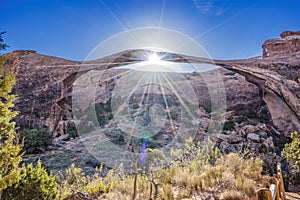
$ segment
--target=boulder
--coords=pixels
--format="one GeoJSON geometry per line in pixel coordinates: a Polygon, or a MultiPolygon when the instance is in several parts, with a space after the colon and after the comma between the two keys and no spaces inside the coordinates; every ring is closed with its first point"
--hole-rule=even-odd
{"type": "Polygon", "coordinates": [[[268,137],[263,143],[266,147],[270,148],[274,148],[274,144],[273,139],[272,137],[268,137]]]}
{"type": "Polygon", "coordinates": [[[207,130],[211,122],[211,119],[209,118],[200,118],[199,121],[200,126],[204,129],[207,130]]]}
{"type": "Polygon", "coordinates": [[[248,139],[254,142],[259,143],[261,140],[260,136],[254,133],[251,133],[247,135],[247,139],[248,139]]]}
{"type": "Polygon", "coordinates": [[[253,125],[247,125],[243,127],[244,130],[246,134],[254,133],[260,130],[259,129],[259,128],[253,125]]]}
{"type": "Polygon", "coordinates": [[[223,141],[224,141],[228,142],[230,138],[230,136],[229,135],[221,134],[212,134],[210,138],[211,138],[212,141],[219,143],[223,141]]]}
{"type": "Polygon", "coordinates": [[[229,143],[232,144],[234,144],[239,143],[243,141],[243,138],[242,138],[235,134],[231,134],[229,139],[229,143]]]}

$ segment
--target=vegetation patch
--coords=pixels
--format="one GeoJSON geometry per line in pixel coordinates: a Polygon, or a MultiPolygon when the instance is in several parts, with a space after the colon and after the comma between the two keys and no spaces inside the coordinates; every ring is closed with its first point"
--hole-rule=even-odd
{"type": "Polygon", "coordinates": [[[39,153],[44,151],[46,147],[52,144],[52,135],[45,129],[25,129],[21,131],[20,130],[19,136],[20,134],[20,139],[25,141],[24,142],[23,151],[28,154],[39,153]]]}

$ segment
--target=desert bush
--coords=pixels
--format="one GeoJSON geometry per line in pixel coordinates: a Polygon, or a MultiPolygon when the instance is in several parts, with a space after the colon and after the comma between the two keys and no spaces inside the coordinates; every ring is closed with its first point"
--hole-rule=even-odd
{"type": "Polygon", "coordinates": [[[176,185],[180,185],[182,187],[186,188],[188,187],[192,177],[190,175],[190,171],[186,168],[182,168],[176,171],[178,172],[173,176],[173,178],[172,182],[176,185]]]}
{"type": "Polygon", "coordinates": [[[74,164],[73,164],[67,169],[66,169],[65,173],[59,172],[55,177],[58,184],[58,188],[60,192],[61,197],[64,198],[70,195],[74,194],[78,192],[82,192],[84,187],[87,185],[87,179],[85,175],[80,168],[76,168],[74,164]]]}
{"type": "Polygon", "coordinates": [[[200,189],[203,190],[208,191],[214,189],[219,185],[224,182],[223,175],[223,174],[225,170],[223,166],[221,165],[219,165],[214,167],[212,166],[206,166],[205,170],[204,171],[200,176],[200,189]]]}
{"type": "Polygon", "coordinates": [[[89,197],[97,197],[103,194],[104,193],[108,193],[111,189],[111,184],[112,183],[104,184],[103,178],[98,176],[99,177],[94,176],[90,182],[84,187],[84,192],[88,194],[89,197]]]}
{"type": "Polygon", "coordinates": [[[235,177],[239,174],[243,174],[245,176],[250,179],[256,180],[260,180],[262,171],[262,165],[263,161],[260,159],[251,157],[247,159],[243,158],[244,157],[240,155],[235,153],[231,153],[227,155],[226,155],[223,162],[226,167],[227,170],[234,174],[234,178],[235,177]]]}
{"type": "Polygon", "coordinates": [[[281,154],[283,158],[287,159],[288,163],[290,161],[294,161],[294,167],[299,168],[300,166],[300,135],[298,132],[294,132],[290,134],[292,135],[291,136],[292,142],[284,145],[284,148],[281,154]]]}
{"type": "Polygon", "coordinates": [[[174,166],[169,166],[171,167],[168,167],[164,169],[158,170],[160,171],[156,172],[161,174],[160,179],[159,179],[161,183],[166,184],[172,184],[173,182],[173,178],[177,172],[178,167],[174,166]]]}
{"type": "Polygon", "coordinates": [[[221,194],[220,200],[243,200],[247,199],[239,192],[234,190],[229,190],[231,191],[225,191],[225,192],[221,194]]]}
{"type": "Polygon", "coordinates": [[[244,194],[248,197],[252,197],[256,195],[256,190],[254,184],[252,180],[248,179],[244,176],[241,174],[239,174],[234,181],[234,186],[236,189],[238,191],[243,194],[244,194]]]}
{"type": "MultiPolygon", "coordinates": [[[[115,184],[114,188],[113,188],[112,192],[114,195],[112,196],[116,196],[116,194],[122,194],[123,197],[131,197],[132,196],[133,186],[133,177],[131,176],[127,176],[129,177],[125,177],[115,184]]],[[[125,199],[127,198],[123,198],[125,199]]]]}
{"type": "Polygon", "coordinates": [[[210,164],[214,165],[217,160],[221,157],[221,153],[219,149],[213,145],[212,141],[208,137],[206,144],[202,145],[200,142],[196,143],[193,142],[192,138],[188,138],[190,139],[187,139],[183,150],[173,150],[174,154],[183,154],[180,156],[179,163],[181,165],[186,165],[191,166],[191,162],[196,162],[199,164],[210,164]]]}
{"type": "Polygon", "coordinates": [[[69,139],[79,137],[79,135],[77,131],[76,127],[74,123],[70,124],[69,124],[67,128],[67,131],[66,131],[68,135],[68,139],[67,137],[68,141],[69,139]]]}
{"type": "Polygon", "coordinates": [[[207,105],[203,105],[204,110],[208,113],[211,113],[212,111],[212,107],[210,103],[207,105]]]}
{"type": "Polygon", "coordinates": [[[240,124],[246,120],[247,119],[243,116],[237,116],[239,117],[235,117],[234,121],[239,124],[240,124]]]}
{"type": "Polygon", "coordinates": [[[52,144],[52,135],[45,129],[25,129],[21,131],[20,130],[19,136],[20,134],[20,139],[23,140],[24,138],[24,144],[23,149],[27,154],[38,153],[42,152],[46,147],[52,144]]]}
{"type": "Polygon", "coordinates": [[[232,120],[228,120],[230,121],[225,121],[224,125],[223,126],[223,130],[234,130],[234,128],[235,122],[232,120]]]}
{"type": "Polygon", "coordinates": [[[206,144],[201,150],[201,154],[200,159],[206,163],[213,165],[215,165],[217,160],[221,158],[222,157],[221,152],[219,149],[220,148],[215,147],[209,137],[206,144]]]}
{"type": "Polygon", "coordinates": [[[57,184],[54,177],[51,175],[49,175],[43,167],[39,160],[35,167],[31,164],[22,167],[20,172],[21,180],[16,184],[4,190],[2,198],[5,200],[42,200],[40,199],[47,200],[53,200],[58,199],[58,194],[59,192],[57,188],[57,184]]]}
{"type": "Polygon", "coordinates": [[[299,185],[300,181],[300,134],[297,132],[293,132],[292,134],[291,132],[291,137],[292,141],[289,143],[285,144],[283,149],[281,153],[281,156],[286,159],[287,165],[287,173],[285,177],[286,179],[285,183],[287,189],[289,186],[289,182],[290,182],[296,185],[299,185]]]}
{"type": "Polygon", "coordinates": [[[174,197],[172,185],[168,184],[166,184],[162,186],[162,189],[161,200],[174,200],[174,197]]]}
{"type": "Polygon", "coordinates": [[[170,117],[171,119],[176,121],[179,120],[180,116],[180,109],[179,109],[175,107],[171,109],[169,115],[170,113],[170,117]]]}

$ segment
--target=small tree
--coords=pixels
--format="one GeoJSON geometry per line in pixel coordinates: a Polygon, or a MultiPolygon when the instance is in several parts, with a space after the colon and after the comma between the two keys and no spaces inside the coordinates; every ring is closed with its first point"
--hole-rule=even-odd
{"type": "Polygon", "coordinates": [[[282,152],[281,151],[281,156],[286,159],[287,163],[287,172],[286,177],[285,186],[287,189],[290,181],[294,183],[295,184],[299,184],[300,180],[299,181],[300,173],[299,174],[300,166],[300,134],[297,132],[292,132],[291,135],[292,142],[287,144],[286,143],[282,152]],[[292,170],[293,168],[297,170],[292,170]]]}
{"type": "MultiPolygon", "coordinates": [[[[14,105],[13,103],[16,98],[15,95],[11,95],[12,88],[16,81],[13,73],[8,71],[4,69],[3,65],[7,59],[3,55],[0,58],[0,199],[1,197],[2,191],[6,188],[19,181],[19,170],[18,165],[21,160],[20,149],[21,151],[21,145],[19,145],[18,136],[15,131],[15,123],[11,121],[17,114],[17,112],[11,110],[14,105]]],[[[0,50],[9,47],[5,44],[3,44],[2,34],[5,32],[0,32],[0,50]]]]}
{"type": "Polygon", "coordinates": [[[27,166],[23,166],[21,169],[21,180],[17,183],[12,186],[7,188],[3,193],[3,200],[42,200],[40,199],[47,200],[53,200],[58,199],[58,195],[59,193],[57,188],[57,184],[54,177],[48,174],[42,166],[41,162],[39,160],[35,168],[31,163],[27,166]]]}
{"type": "Polygon", "coordinates": [[[5,31],[1,32],[0,33],[0,50],[7,50],[5,49],[9,47],[7,44],[3,43],[4,41],[2,37],[2,35],[6,33],[5,31]]]}
{"type": "Polygon", "coordinates": [[[293,132],[292,134],[291,132],[291,137],[292,141],[291,143],[285,144],[284,148],[281,154],[283,158],[286,158],[288,162],[290,161],[294,161],[294,167],[299,168],[300,168],[300,134],[297,132],[293,132]]]}
{"type": "Polygon", "coordinates": [[[25,129],[21,131],[20,130],[19,136],[20,134],[20,139],[24,140],[24,144],[23,151],[24,151],[28,154],[37,153],[41,152],[48,146],[52,144],[52,135],[45,129],[25,129]]]}

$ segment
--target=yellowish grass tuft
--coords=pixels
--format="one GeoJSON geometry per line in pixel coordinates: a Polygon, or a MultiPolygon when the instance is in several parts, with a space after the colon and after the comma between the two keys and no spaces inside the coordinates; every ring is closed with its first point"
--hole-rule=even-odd
{"type": "Polygon", "coordinates": [[[245,196],[239,192],[237,191],[227,191],[223,193],[222,192],[220,199],[221,200],[245,200],[245,196]]]}

